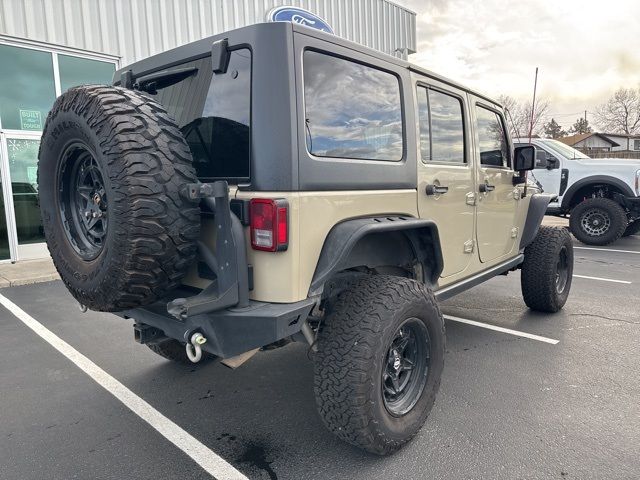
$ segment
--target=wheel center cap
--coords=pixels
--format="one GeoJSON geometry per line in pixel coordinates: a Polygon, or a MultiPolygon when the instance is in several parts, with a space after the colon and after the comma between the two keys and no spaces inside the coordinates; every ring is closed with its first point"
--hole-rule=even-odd
{"type": "Polygon", "coordinates": [[[393,352],[393,367],[395,371],[398,371],[400,369],[401,363],[401,358],[397,351],[395,349],[393,352]]]}

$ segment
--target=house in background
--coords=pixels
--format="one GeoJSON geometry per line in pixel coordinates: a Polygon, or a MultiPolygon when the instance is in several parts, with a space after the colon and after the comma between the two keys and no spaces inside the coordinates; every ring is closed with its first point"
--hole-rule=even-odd
{"type": "Polygon", "coordinates": [[[618,147],[614,147],[611,151],[637,152],[640,152],[640,135],[628,134],[603,134],[608,138],[618,143],[619,145],[618,147]]]}
{"type": "Polygon", "coordinates": [[[597,152],[610,152],[621,145],[604,134],[596,133],[587,133],[585,134],[578,134],[558,139],[559,141],[579,150],[588,155],[597,152]]]}
{"type": "Polygon", "coordinates": [[[640,135],[620,134],[586,133],[559,138],[558,140],[580,151],[593,158],[609,158],[632,159],[640,159],[640,135]]]}

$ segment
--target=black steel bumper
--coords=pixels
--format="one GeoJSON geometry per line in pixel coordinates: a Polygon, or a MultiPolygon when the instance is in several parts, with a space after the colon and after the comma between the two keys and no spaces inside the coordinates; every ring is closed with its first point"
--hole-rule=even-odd
{"type": "Polygon", "coordinates": [[[157,329],[147,338],[138,340],[144,343],[161,340],[166,337],[175,339],[186,343],[194,332],[201,332],[208,341],[201,347],[206,351],[222,358],[228,358],[288,337],[300,331],[303,323],[307,318],[315,303],[314,299],[307,299],[299,302],[286,304],[265,303],[252,301],[246,308],[233,308],[190,316],[180,320],[167,313],[166,302],[161,302],[145,307],[119,312],[120,317],[135,319],[137,329],[157,329]]]}

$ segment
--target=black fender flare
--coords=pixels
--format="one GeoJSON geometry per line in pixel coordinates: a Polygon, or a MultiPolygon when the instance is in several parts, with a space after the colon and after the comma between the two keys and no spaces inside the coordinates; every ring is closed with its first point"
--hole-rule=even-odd
{"type": "Polygon", "coordinates": [[[420,262],[430,262],[432,266],[427,273],[430,277],[423,279],[432,284],[436,283],[443,269],[443,259],[437,226],[432,220],[415,218],[404,216],[396,215],[392,216],[357,218],[343,221],[332,228],[326,237],[309,290],[309,296],[317,295],[322,292],[325,282],[330,279],[333,274],[342,270],[346,261],[357,242],[368,235],[375,233],[394,232],[401,232],[405,235],[411,246],[416,259],[420,262]]]}
{"type": "Polygon", "coordinates": [[[576,182],[564,193],[561,206],[562,210],[567,211],[569,210],[571,201],[576,192],[582,188],[591,184],[608,184],[617,188],[622,192],[624,196],[634,197],[634,193],[627,184],[618,178],[606,175],[594,175],[596,176],[591,176],[581,179],[576,182]]]}
{"type": "Polygon", "coordinates": [[[533,194],[530,200],[525,223],[523,229],[519,247],[521,252],[534,240],[539,230],[542,221],[544,217],[549,203],[558,196],[554,194],[537,193],[539,194],[533,194]]]}

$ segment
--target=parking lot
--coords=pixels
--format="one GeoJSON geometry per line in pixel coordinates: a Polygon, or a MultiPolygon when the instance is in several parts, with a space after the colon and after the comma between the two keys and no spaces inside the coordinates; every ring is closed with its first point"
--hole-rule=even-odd
{"type": "Polygon", "coordinates": [[[277,350],[261,352],[235,372],[217,363],[189,367],[169,363],[133,341],[131,323],[116,316],[91,312],[82,314],[60,281],[2,289],[0,352],[0,479],[175,478],[225,478],[225,472],[240,473],[251,479],[538,478],[637,478],[640,467],[640,373],[638,299],[640,295],[640,237],[628,237],[607,248],[589,248],[576,243],[574,280],[569,302],[560,313],[547,316],[528,312],[520,296],[519,272],[494,279],[444,303],[447,320],[447,345],[444,374],[434,410],[416,439],[397,454],[387,458],[374,457],[342,443],[325,429],[315,411],[311,364],[305,344],[293,344],[277,350]],[[465,324],[458,319],[474,320],[482,325],[465,324]]]}

